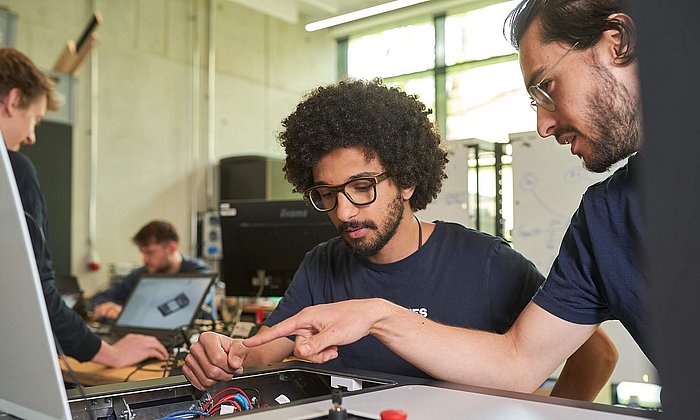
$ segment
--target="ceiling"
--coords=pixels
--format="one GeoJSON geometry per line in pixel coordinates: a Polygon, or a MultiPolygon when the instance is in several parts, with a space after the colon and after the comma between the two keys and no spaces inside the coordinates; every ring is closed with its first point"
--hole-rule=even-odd
{"type": "Polygon", "coordinates": [[[390,2],[387,0],[230,0],[232,1],[260,12],[293,24],[299,23],[304,24],[373,6],[390,2]]]}

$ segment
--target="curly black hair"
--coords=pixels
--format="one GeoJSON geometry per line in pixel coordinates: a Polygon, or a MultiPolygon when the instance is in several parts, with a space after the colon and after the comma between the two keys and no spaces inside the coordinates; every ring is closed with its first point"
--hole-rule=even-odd
{"type": "Polygon", "coordinates": [[[314,184],[312,168],[321,158],[337,148],[361,148],[368,158],[378,157],[385,169],[400,188],[417,187],[409,202],[414,211],[424,209],[440,192],[447,162],[447,153],[441,144],[440,136],[435,127],[427,118],[431,111],[413,95],[409,95],[397,88],[385,86],[379,78],[371,81],[355,80],[345,80],[333,85],[323,86],[312,91],[282,123],[284,129],[277,137],[287,153],[284,169],[286,179],[294,186],[296,192],[303,192],[314,184]]]}

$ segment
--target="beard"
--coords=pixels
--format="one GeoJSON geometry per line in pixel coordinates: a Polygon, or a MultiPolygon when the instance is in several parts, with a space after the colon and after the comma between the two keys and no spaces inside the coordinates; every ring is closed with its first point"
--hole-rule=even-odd
{"type": "Polygon", "coordinates": [[[394,236],[399,225],[403,218],[404,208],[401,195],[399,193],[395,200],[389,205],[387,213],[379,228],[372,220],[360,221],[352,221],[344,223],[339,227],[341,235],[347,246],[351,248],[353,254],[360,258],[367,259],[379,253],[384,247],[394,236]],[[358,229],[365,228],[376,231],[376,237],[373,239],[365,237],[355,239],[350,238],[343,234],[346,229],[358,229]]]}
{"type": "Polygon", "coordinates": [[[620,82],[614,76],[609,70],[594,60],[592,67],[592,72],[598,81],[594,90],[589,94],[585,111],[586,118],[589,122],[589,135],[585,135],[579,130],[572,126],[559,127],[554,135],[558,138],[562,134],[568,132],[576,133],[577,140],[587,142],[590,147],[590,153],[583,161],[584,168],[592,172],[599,173],[606,172],[611,166],[639,150],[642,140],[640,101],[620,82]]]}
{"type": "Polygon", "coordinates": [[[147,267],[146,271],[150,274],[165,274],[169,273],[170,268],[171,269],[172,265],[171,263],[166,261],[166,262],[159,266],[157,266],[151,269],[147,267]]]}
{"type": "Polygon", "coordinates": [[[639,150],[642,140],[640,101],[620,82],[614,77],[610,71],[597,63],[594,63],[593,70],[600,82],[595,90],[590,94],[587,109],[587,115],[593,133],[587,140],[591,147],[590,158],[583,164],[589,171],[599,173],[607,171],[611,166],[639,150]]]}

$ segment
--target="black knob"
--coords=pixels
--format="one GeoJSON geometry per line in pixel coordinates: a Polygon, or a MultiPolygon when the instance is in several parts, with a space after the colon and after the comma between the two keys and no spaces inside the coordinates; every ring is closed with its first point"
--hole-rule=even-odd
{"type": "Polygon", "coordinates": [[[332,398],[333,408],[329,409],[328,420],[347,420],[348,416],[347,411],[341,406],[342,402],[342,391],[339,389],[334,389],[332,392],[332,398]]]}

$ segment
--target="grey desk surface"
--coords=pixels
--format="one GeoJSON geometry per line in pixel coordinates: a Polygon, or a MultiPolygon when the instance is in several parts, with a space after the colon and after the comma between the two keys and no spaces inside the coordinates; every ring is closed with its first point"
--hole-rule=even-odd
{"type": "MultiPolygon", "coordinates": [[[[509,420],[560,419],[571,420],[618,419],[639,420],[636,410],[618,410],[614,413],[587,408],[554,404],[547,402],[513,398],[505,396],[492,395],[423,385],[407,385],[358,395],[348,396],[343,399],[343,407],[350,413],[361,415],[368,418],[379,419],[379,412],[388,409],[400,409],[408,413],[408,420],[427,419],[470,419],[509,420]]],[[[331,404],[329,400],[248,414],[244,418],[252,420],[279,419],[299,420],[312,418],[328,414],[331,404]]]]}

